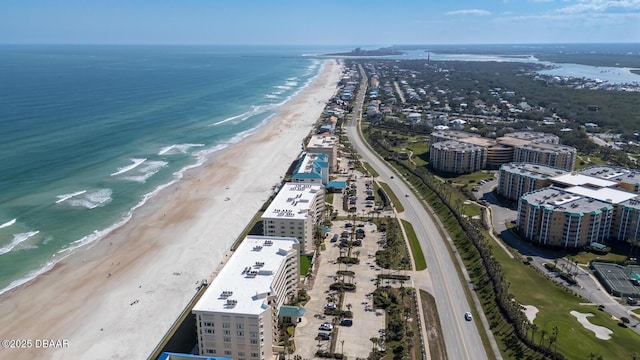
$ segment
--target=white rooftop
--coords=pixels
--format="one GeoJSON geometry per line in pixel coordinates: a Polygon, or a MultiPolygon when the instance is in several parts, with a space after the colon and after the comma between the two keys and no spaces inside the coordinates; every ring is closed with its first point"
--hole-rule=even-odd
{"type": "Polygon", "coordinates": [[[554,177],[553,176],[553,180],[559,182],[570,185],[578,186],[588,184],[594,185],[600,187],[609,187],[616,186],[617,182],[606,180],[604,179],[577,173],[568,173],[554,177]]]}
{"type": "Polygon", "coordinates": [[[307,147],[314,148],[330,148],[334,146],[338,143],[338,138],[339,137],[335,136],[314,135],[310,139],[307,145],[307,147]]]}
{"type": "Polygon", "coordinates": [[[588,197],[602,201],[610,203],[617,204],[630,199],[634,198],[639,195],[632,193],[628,192],[610,188],[604,188],[596,189],[580,186],[576,186],[564,189],[567,192],[588,197]]]}
{"type": "Polygon", "coordinates": [[[318,192],[323,191],[323,186],[314,184],[304,183],[285,183],[264,213],[261,218],[304,219],[308,217],[310,209],[318,192]]]}
{"type": "Polygon", "coordinates": [[[238,247],[220,272],[214,279],[198,302],[194,306],[193,311],[204,312],[214,312],[252,314],[260,314],[268,308],[267,297],[273,292],[272,286],[275,276],[284,263],[289,252],[296,251],[293,245],[299,243],[297,239],[288,237],[247,236],[238,247]]]}

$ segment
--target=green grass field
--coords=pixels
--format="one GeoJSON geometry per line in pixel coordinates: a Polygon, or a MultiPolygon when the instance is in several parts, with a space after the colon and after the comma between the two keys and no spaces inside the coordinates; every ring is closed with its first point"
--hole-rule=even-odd
{"type": "Polygon", "coordinates": [[[407,236],[413,257],[414,261],[415,270],[418,271],[426,269],[427,267],[426,261],[423,253],[418,241],[418,239],[411,223],[405,220],[401,220],[405,232],[407,236]]]}
{"type": "Polygon", "coordinates": [[[586,300],[560,288],[529,266],[524,264],[516,259],[509,258],[503,250],[496,245],[493,250],[495,258],[503,265],[505,277],[509,281],[511,293],[520,304],[535,306],[539,311],[534,322],[539,328],[534,341],[539,342],[541,330],[545,330],[548,337],[556,326],[558,329],[558,352],[563,354],[568,360],[575,359],[589,359],[591,354],[599,355],[606,359],[631,359],[633,349],[640,349],[640,336],[630,329],[618,326],[618,322],[613,319],[606,312],[598,310],[595,305],[582,305],[586,300]],[[613,331],[610,340],[603,340],[596,338],[593,332],[584,328],[570,312],[593,313],[593,316],[588,318],[591,323],[605,327],[613,331]]]}

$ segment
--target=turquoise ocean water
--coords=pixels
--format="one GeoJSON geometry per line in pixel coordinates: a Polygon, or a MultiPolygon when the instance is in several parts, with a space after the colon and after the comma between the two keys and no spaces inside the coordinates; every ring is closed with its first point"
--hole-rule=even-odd
{"type": "Polygon", "coordinates": [[[112,229],[128,220],[132,211],[164,186],[178,180],[185,169],[200,165],[208,155],[248,136],[272,117],[278,107],[306,86],[321,69],[321,60],[305,55],[324,51],[299,47],[219,47],[35,46],[0,46],[0,294],[45,271],[76,248],[97,241],[112,229]]]}

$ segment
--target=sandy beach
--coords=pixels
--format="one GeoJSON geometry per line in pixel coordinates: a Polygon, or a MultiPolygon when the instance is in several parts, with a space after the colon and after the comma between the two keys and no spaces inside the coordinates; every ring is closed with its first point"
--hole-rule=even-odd
{"type": "Polygon", "coordinates": [[[196,285],[200,280],[208,278],[222,261],[230,247],[257,211],[272,193],[272,189],[300,153],[302,141],[319,117],[328,99],[334,94],[343,69],[335,60],[326,60],[321,73],[311,85],[282,107],[276,116],[255,134],[215,155],[203,166],[187,172],[182,180],[163,191],[134,213],[130,221],[91,247],[80,249],[45,274],[0,298],[0,339],[31,340],[31,346],[26,342],[14,344],[24,348],[10,349],[0,348],[0,358],[25,359],[145,359],[150,353],[194,294],[196,285]],[[61,348],[44,348],[43,339],[58,341],[61,348]]]}

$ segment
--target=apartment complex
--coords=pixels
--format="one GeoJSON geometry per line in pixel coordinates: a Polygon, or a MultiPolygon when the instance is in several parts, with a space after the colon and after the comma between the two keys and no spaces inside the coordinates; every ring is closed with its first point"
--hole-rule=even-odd
{"type": "MultiPolygon", "coordinates": [[[[430,151],[435,151],[438,157],[443,150],[436,145],[440,142],[454,142],[479,146],[485,148],[483,163],[485,168],[497,168],[504,164],[512,162],[527,162],[570,170],[574,169],[577,152],[575,148],[558,144],[559,139],[556,135],[536,132],[515,132],[496,139],[483,138],[476,134],[459,131],[435,131],[430,136],[430,151]]],[[[445,169],[460,169],[465,167],[463,163],[457,164],[446,164],[438,161],[433,167],[436,171],[451,172],[445,169]]],[[[451,152],[459,151],[449,144],[446,151],[451,152]]],[[[461,162],[465,161],[465,157],[458,157],[461,162]]],[[[448,157],[453,159],[452,154],[448,157]]]]}
{"type": "Polygon", "coordinates": [[[329,166],[328,155],[321,153],[305,153],[299,160],[293,172],[291,179],[292,182],[301,183],[320,184],[327,185],[329,177],[329,166]]]}
{"type": "Polygon", "coordinates": [[[325,135],[314,135],[310,137],[310,138],[305,147],[305,151],[309,153],[322,153],[328,155],[329,170],[334,171],[337,169],[338,155],[337,156],[339,140],[338,136],[332,135],[327,136],[325,135]]]}
{"type": "MultiPolygon", "coordinates": [[[[528,240],[543,245],[567,248],[577,248],[587,246],[592,242],[605,243],[610,240],[626,241],[640,237],[640,197],[637,191],[631,192],[628,188],[637,188],[638,172],[622,168],[605,166],[586,169],[580,172],[566,173],[550,177],[546,174],[531,176],[531,180],[521,180],[522,184],[532,180],[535,186],[546,183],[550,186],[526,193],[519,197],[517,223],[517,230],[528,240]],[[592,176],[596,173],[601,176],[592,176]]],[[[501,172],[499,181],[505,194],[518,194],[518,181],[509,182],[505,179],[512,178],[515,172],[505,174],[501,172]]]]}
{"type": "Polygon", "coordinates": [[[285,183],[262,216],[263,232],[264,236],[279,236],[294,237],[298,239],[301,245],[300,250],[303,254],[312,251],[312,241],[315,228],[322,222],[325,205],[325,196],[324,186],[320,184],[296,183],[285,183]]]}
{"type": "Polygon", "coordinates": [[[299,245],[298,239],[287,237],[247,236],[242,242],[193,308],[192,312],[196,317],[198,345],[200,355],[229,357],[235,360],[260,360],[276,358],[274,347],[278,340],[278,312],[288,296],[295,292],[299,279],[299,245]]]}
{"type": "Polygon", "coordinates": [[[498,180],[496,192],[500,195],[510,200],[516,200],[526,193],[541,189],[549,186],[553,177],[568,173],[564,170],[547,166],[528,163],[509,163],[501,166],[498,172],[498,180]]]}
{"type": "Polygon", "coordinates": [[[487,155],[487,148],[482,146],[451,140],[434,143],[430,149],[430,162],[432,166],[440,171],[445,172],[458,174],[469,173],[483,169],[486,165],[487,155]]]}

